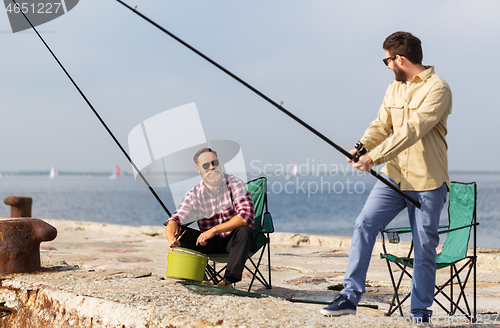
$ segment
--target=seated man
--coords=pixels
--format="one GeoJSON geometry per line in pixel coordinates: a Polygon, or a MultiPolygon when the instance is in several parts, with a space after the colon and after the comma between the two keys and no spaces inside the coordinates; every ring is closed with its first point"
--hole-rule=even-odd
{"type": "Polygon", "coordinates": [[[207,254],[229,254],[227,265],[222,284],[228,286],[241,280],[244,267],[249,251],[255,249],[254,208],[252,200],[244,182],[234,176],[223,173],[215,151],[209,148],[202,148],[195,154],[193,159],[202,178],[201,182],[188,191],[178,208],[167,222],[166,233],[169,248],[178,246],[191,249],[207,254]],[[183,227],[195,214],[197,218],[199,230],[183,227]],[[182,233],[182,238],[176,237],[182,233]]]}

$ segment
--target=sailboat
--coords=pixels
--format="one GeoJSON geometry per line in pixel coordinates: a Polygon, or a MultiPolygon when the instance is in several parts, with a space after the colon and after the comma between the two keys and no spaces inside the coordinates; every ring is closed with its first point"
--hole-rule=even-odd
{"type": "Polygon", "coordinates": [[[57,177],[58,176],[58,172],[56,168],[55,167],[51,167],[50,173],[49,174],[49,178],[53,179],[57,177]]]}
{"type": "Polygon", "coordinates": [[[285,177],[286,180],[290,180],[288,179],[292,178],[296,177],[298,172],[298,168],[297,164],[296,164],[292,162],[289,166],[289,172],[285,177]]]}
{"type": "Polygon", "coordinates": [[[110,180],[114,180],[120,177],[121,175],[121,170],[119,166],[117,165],[115,165],[115,172],[111,175],[109,177],[110,180]]]}

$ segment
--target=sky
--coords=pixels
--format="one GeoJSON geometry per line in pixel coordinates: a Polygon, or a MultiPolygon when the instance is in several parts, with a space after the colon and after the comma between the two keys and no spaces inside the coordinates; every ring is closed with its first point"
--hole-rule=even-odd
{"type": "MultiPolygon", "coordinates": [[[[500,90],[499,69],[496,57],[500,49],[500,1],[398,1],[388,0],[370,1],[278,0],[274,1],[196,0],[126,0],[125,2],[184,40],[277,102],[345,149],[350,150],[376,116],[386,88],[395,75],[382,64],[385,53],[381,46],[386,37],[396,31],[409,31],[421,39],[424,53],[423,64],[435,66],[435,71],[449,83],[453,94],[453,111],[448,120],[449,168],[453,170],[498,171],[499,156],[494,135],[500,121],[500,116],[494,96],[500,90]]],[[[114,0],[81,0],[76,7],[61,17],[36,27],[123,146],[128,149],[128,135],[133,128],[150,117],[195,101],[207,140],[231,140],[240,144],[247,167],[260,168],[267,164],[276,167],[290,163],[346,164],[343,155],[237,82],[114,0]]],[[[0,171],[49,170],[53,165],[61,171],[111,171],[116,163],[130,171],[129,163],[33,31],[12,33],[7,15],[4,11],[0,16],[1,61],[0,66],[0,132],[0,171]]]]}

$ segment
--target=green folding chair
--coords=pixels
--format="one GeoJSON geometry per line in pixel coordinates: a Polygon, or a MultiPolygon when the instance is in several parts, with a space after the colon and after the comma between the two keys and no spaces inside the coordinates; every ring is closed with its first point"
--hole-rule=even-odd
{"type": "MultiPolygon", "coordinates": [[[[439,234],[447,234],[446,240],[441,251],[437,256],[436,261],[437,270],[450,267],[450,277],[442,286],[435,285],[434,301],[451,317],[458,311],[466,316],[468,320],[475,322],[477,313],[476,306],[476,228],[477,224],[476,215],[477,187],[475,182],[469,183],[451,182],[450,189],[448,213],[449,217],[449,225],[440,227],[439,234]],[[471,311],[465,292],[465,288],[470,276],[473,272],[473,311],[471,311]],[[473,256],[467,255],[468,246],[470,237],[471,227],[473,231],[473,256]],[[449,303],[448,308],[435,298],[441,294],[449,303]],[[458,295],[454,295],[454,285],[458,285],[459,289],[458,295]],[[449,290],[447,294],[445,288],[449,290]],[[463,304],[465,308],[459,305],[463,304]]],[[[411,255],[413,248],[413,242],[406,257],[400,257],[387,253],[385,243],[384,232],[387,236],[389,243],[399,243],[399,234],[412,232],[410,228],[389,228],[381,231],[384,253],[379,255],[386,260],[394,290],[394,294],[387,315],[391,315],[398,310],[403,317],[402,304],[411,296],[409,292],[401,301],[398,292],[404,276],[412,277],[407,268],[413,268],[413,259],[411,255]],[[391,263],[397,266],[401,271],[399,279],[395,281],[391,263]]]]}
{"type": "MultiPolygon", "coordinates": [[[[268,210],[267,193],[267,180],[264,176],[250,181],[246,185],[254,204],[255,214],[256,251],[248,253],[248,261],[252,264],[253,268],[245,265],[245,269],[252,275],[252,279],[248,289],[250,291],[256,278],[267,289],[272,289],[271,282],[271,268],[270,245],[270,239],[269,234],[274,232],[274,228],[271,215],[268,210]],[[268,279],[265,278],[259,268],[264,254],[267,249],[267,261],[268,279]],[[256,254],[259,256],[256,264],[252,258],[256,254]]],[[[227,263],[228,258],[228,254],[208,254],[210,262],[207,266],[206,272],[208,277],[213,284],[218,284],[222,279],[221,272],[224,271],[226,266],[218,270],[216,268],[216,263],[227,263]]]]}

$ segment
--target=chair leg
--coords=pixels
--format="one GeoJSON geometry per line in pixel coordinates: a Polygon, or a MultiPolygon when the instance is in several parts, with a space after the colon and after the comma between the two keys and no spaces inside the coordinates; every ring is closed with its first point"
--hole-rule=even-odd
{"type": "MultiPolygon", "coordinates": [[[[393,297],[390,303],[390,307],[386,315],[391,316],[398,308],[402,317],[403,315],[401,304],[399,298],[398,291],[399,287],[397,286],[396,285],[393,274],[390,264],[390,261],[386,259],[388,269],[393,287],[394,292],[393,297]],[[396,308],[394,301],[397,300],[398,305],[396,308]],[[395,307],[394,309],[393,311],[393,307],[395,307]]],[[[401,281],[401,280],[402,279],[398,280],[401,281]]]]}
{"type": "MultiPolygon", "coordinates": [[[[473,319],[473,323],[476,323],[477,321],[477,310],[476,305],[477,295],[476,276],[477,261],[476,252],[476,248],[474,243],[474,248],[473,267],[474,280],[473,287],[473,298],[474,308],[473,319]]],[[[474,233],[475,235],[475,226],[474,228],[474,233]]],[[[476,237],[474,235],[474,239],[474,241],[476,237]]]]}
{"type": "Polygon", "coordinates": [[[217,280],[216,284],[221,283],[219,282],[223,281],[223,277],[221,276],[222,270],[223,272],[226,268],[226,265],[218,271],[216,272],[217,280]]]}
{"type": "MultiPolygon", "coordinates": [[[[252,286],[255,279],[259,280],[266,288],[267,289],[271,289],[271,287],[270,283],[267,283],[264,277],[258,268],[261,262],[265,250],[264,248],[261,252],[257,265],[254,262],[250,257],[248,258],[250,262],[251,262],[255,269],[254,273],[246,266],[245,266],[248,271],[253,275],[248,291],[250,291],[252,286]]],[[[268,245],[264,245],[263,248],[268,247],[268,245]]],[[[270,272],[270,268],[269,266],[269,270],[270,272]]]]}
{"type": "Polygon", "coordinates": [[[272,287],[271,278],[271,262],[270,245],[270,241],[269,234],[267,234],[267,243],[268,261],[268,271],[269,281],[268,279],[269,285],[269,289],[273,288],[272,287]]]}
{"type": "Polygon", "coordinates": [[[465,264],[457,271],[455,264],[451,266],[452,273],[450,278],[444,284],[440,286],[435,286],[436,290],[434,300],[448,315],[453,315],[457,310],[460,312],[470,320],[472,320],[472,314],[465,293],[465,287],[470,276],[473,266],[472,260],[474,259],[469,258],[469,261],[465,264]],[[457,301],[453,300],[452,294],[449,296],[442,291],[445,289],[448,284],[453,285],[454,278],[457,278],[457,281],[460,288],[460,292],[458,296],[457,301]],[[435,298],[439,293],[450,302],[450,307],[449,309],[444,306],[435,298]],[[465,279],[463,283],[460,278],[460,273],[469,266],[465,279]],[[462,296],[467,309],[467,313],[459,306],[462,296]]]}
{"type": "Polygon", "coordinates": [[[220,274],[225,268],[225,266],[221,269],[218,271],[217,272],[216,266],[216,262],[213,262],[208,264],[205,271],[210,279],[214,285],[216,285],[223,280],[220,274]]]}
{"type": "Polygon", "coordinates": [[[393,273],[390,264],[390,260],[386,259],[387,264],[393,286],[394,292],[393,297],[390,304],[390,307],[386,315],[391,316],[398,308],[401,316],[405,315],[402,310],[402,304],[410,297],[411,293],[407,294],[400,302],[399,295],[399,289],[401,285],[402,280],[405,274],[409,276],[411,280],[411,275],[406,271],[407,265],[406,262],[403,268],[399,263],[395,263],[402,271],[397,284],[395,282],[393,273]],[[397,302],[397,307],[394,303],[395,299],[397,302]],[[395,307],[393,310],[393,306],[395,307]]]}
{"type": "MultiPolygon", "coordinates": [[[[251,269],[247,266],[245,264],[245,268],[250,272],[255,275],[253,276],[253,280],[255,280],[255,279],[268,289],[271,287],[267,284],[267,283],[261,272],[257,270],[253,272],[251,271],[251,269]]],[[[251,284],[249,287],[248,291],[250,291],[253,284],[253,282],[251,282],[251,284]]]]}
{"type": "MultiPolygon", "coordinates": [[[[450,282],[451,280],[450,287],[450,297],[453,301],[453,269],[451,265],[450,267],[450,282]]],[[[450,302],[450,314],[451,316],[454,312],[455,314],[456,308],[454,311],[453,306],[453,302],[450,302]]]]}
{"type": "MultiPolygon", "coordinates": [[[[257,272],[252,272],[252,270],[250,270],[245,264],[245,268],[252,274],[252,279],[249,286],[248,292],[250,292],[252,286],[255,280],[257,272]]],[[[255,267],[256,267],[254,263],[250,257],[249,258],[249,259],[254,266],[255,267]]]]}
{"type": "Polygon", "coordinates": [[[213,282],[214,278],[215,280],[216,274],[216,273],[210,263],[209,263],[206,268],[205,271],[206,276],[210,279],[208,280],[213,282]]]}
{"type": "MultiPolygon", "coordinates": [[[[463,295],[464,302],[466,306],[468,313],[470,317],[471,311],[465,294],[465,290],[467,282],[471,271],[472,267],[471,265],[463,284],[462,281],[461,283],[460,277],[455,265],[451,266],[454,268],[456,277],[460,288],[460,292],[456,303],[458,309],[458,304],[460,304],[460,301],[463,295]]],[[[452,316],[454,313],[453,311],[452,316]]]]}
{"type": "MultiPolygon", "coordinates": [[[[391,269],[390,262],[387,258],[386,261],[386,262],[390,276],[393,288],[394,291],[395,289],[395,282],[393,274],[391,269]]],[[[392,300],[391,300],[389,309],[387,313],[386,312],[386,316],[391,316],[393,312],[392,309],[394,305],[394,301],[396,297],[398,297],[396,293],[394,292],[392,300]]],[[[399,300],[398,298],[398,302],[399,304],[399,300]]]]}
{"type": "Polygon", "coordinates": [[[454,304],[454,302],[448,295],[443,292],[443,290],[447,285],[448,284],[443,284],[445,285],[439,286],[435,285],[435,290],[436,290],[434,294],[434,302],[440,306],[442,310],[446,312],[447,315],[451,315],[451,313],[450,309],[445,306],[440,302],[436,298],[437,295],[441,293],[450,303],[450,304],[454,304]]]}

